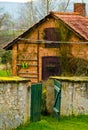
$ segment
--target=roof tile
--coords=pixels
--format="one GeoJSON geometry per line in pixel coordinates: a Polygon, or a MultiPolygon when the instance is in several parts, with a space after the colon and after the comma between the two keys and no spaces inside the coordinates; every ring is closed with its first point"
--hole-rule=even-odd
{"type": "Polygon", "coordinates": [[[75,31],[85,38],[87,41],[88,39],[88,18],[78,15],[77,15],[74,13],[66,13],[62,14],[58,13],[54,13],[54,14],[57,18],[61,20],[69,26],[75,31]]]}

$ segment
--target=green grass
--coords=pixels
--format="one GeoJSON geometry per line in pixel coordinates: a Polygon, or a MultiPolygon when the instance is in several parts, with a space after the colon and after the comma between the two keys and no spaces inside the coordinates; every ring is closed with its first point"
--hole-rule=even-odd
{"type": "Polygon", "coordinates": [[[32,123],[27,123],[23,126],[21,126],[14,130],[88,130],[88,115],[84,116],[70,117],[60,117],[62,118],[58,121],[56,118],[52,117],[42,117],[41,121],[36,122],[32,123]]]}
{"type": "Polygon", "coordinates": [[[4,77],[11,76],[12,75],[11,71],[7,70],[8,71],[4,70],[0,70],[0,77],[4,77]]]}

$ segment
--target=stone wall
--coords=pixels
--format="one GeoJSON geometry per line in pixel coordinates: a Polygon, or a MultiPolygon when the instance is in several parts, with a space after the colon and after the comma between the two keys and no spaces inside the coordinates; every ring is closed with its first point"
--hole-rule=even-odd
{"type": "Polygon", "coordinates": [[[0,78],[0,130],[6,130],[10,129],[15,128],[21,124],[26,122],[29,119],[30,115],[30,108],[29,110],[30,105],[29,100],[30,102],[30,88],[28,87],[29,85],[29,81],[24,79],[18,78],[10,78],[6,79],[6,78],[4,79],[0,78]]]}
{"type": "MultiPolygon", "coordinates": [[[[63,79],[64,80],[58,79],[61,82],[62,86],[61,101],[61,115],[68,115],[66,116],[71,115],[86,114],[88,114],[88,81],[84,80],[86,81],[81,80],[83,81],[77,81],[79,80],[73,81],[75,80],[70,81],[72,80],[67,80],[67,81],[63,79]]],[[[52,111],[54,100],[54,85],[51,85],[47,86],[46,102],[48,112],[50,112],[50,113],[54,111],[52,111]]]]}

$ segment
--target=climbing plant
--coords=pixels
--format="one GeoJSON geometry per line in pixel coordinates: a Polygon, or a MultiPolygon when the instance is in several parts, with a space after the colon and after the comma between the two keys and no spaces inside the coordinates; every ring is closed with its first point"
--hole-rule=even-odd
{"type": "Polygon", "coordinates": [[[58,28],[59,41],[62,43],[59,43],[59,47],[57,51],[57,55],[61,56],[60,57],[60,62],[62,74],[62,75],[66,76],[64,75],[69,75],[70,74],[69,61],[69,57],[71,56],[71,52],[70,48],[71,50],[71,45],[67,43],[64,42],[69,41],[71,35],[71,31],[66,28],[66,27],[61,24],[63,23],[59,23],[59,26],[56,22],[56,25],[58,28]]]}
{"type": "Polygon", "coordinates": [[[57,55],[61,56],[60,57],[60,61],[62,74],[64,76],[68,76],[72,75],[76,76],[74,75],[79,76],[88,76],[88,60],[85,60],[79,57],[79,55],[82,50],[82,45],[77,48],[76,47],[77,53],[75,57],[74,55],[73,57],[72,52],[71,50],[72,46],[70,43],[66,43],[70,41],[70,38],[72,34],[72,32],[64,26],[63,25],[62,23],[57,24],[56,22],[56,25],[58,28],[59,41],[61,42],[57,51],[57,55]]]}

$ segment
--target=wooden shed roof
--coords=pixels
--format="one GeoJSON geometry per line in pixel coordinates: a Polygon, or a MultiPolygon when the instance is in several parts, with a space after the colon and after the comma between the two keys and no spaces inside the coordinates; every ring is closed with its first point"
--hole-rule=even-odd
{"type": "Polygon", "coordinates": [[[37,23],[30,28],[22,34],[6,45],[3,49],[10,50],[8,49],[12,49],[12,46],[18,42],[21,38],[23,38],[28,34],[35,29],[41,24],[47,20],[47,18],[53,18],[59,20],[65,24],[65,26],[66,26],[70,29],[72,30],[85,40],[88,41],[88,18],[81,16],[76,13],[64,13],[54,12],[50,12],[50,14],[49,14],[42,19],[37,23]]]}

